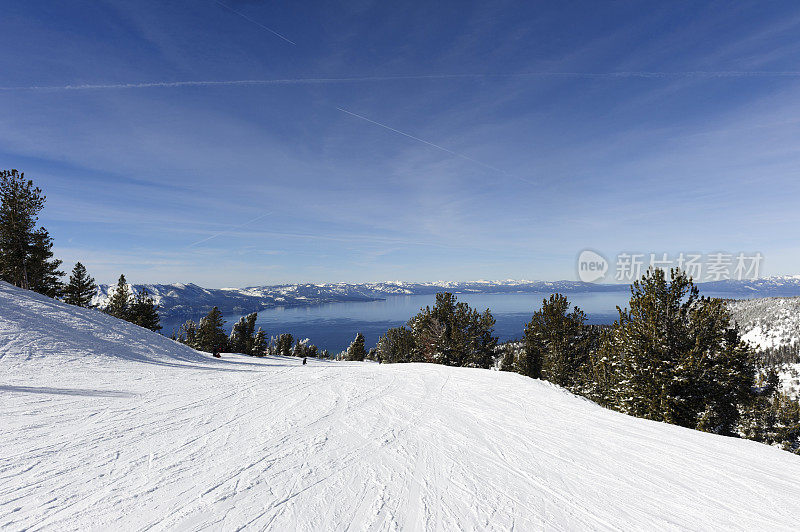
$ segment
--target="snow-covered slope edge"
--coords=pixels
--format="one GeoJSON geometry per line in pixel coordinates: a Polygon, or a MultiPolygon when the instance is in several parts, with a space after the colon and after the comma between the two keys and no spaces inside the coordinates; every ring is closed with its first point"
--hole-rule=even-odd
{"type": "Polygon", "coordinates": [[[0,529],[80,530],[186,529],[361,530],[527,530],[650,529],[795,530],[800,509],[800,457],[767,446],[628,417],[602,408],[551,385],[515,374],[422,364],[341,363],[277,358],[257,359],[226,354],[220,362],[134,326],[0,284],[0,529]],[[89,333],[75,332],[74,327],[94,327],[89,333]]]}
{"type": "Polygon", "coordinates": [[[20,355],[33,362],[40,357],[58,357],[60,363],[84,363],[83,357],[103,355],[103,357],[162,364],[173,364],[183,362],[198,362],[206,358],[196,351],[153,332],[112,317],[93,309],[85,309],[65,304],[39,294],[18,289],[7,283],[0,281],[0,361],[11,363],[6,358],[18,359],[20,355]]]}

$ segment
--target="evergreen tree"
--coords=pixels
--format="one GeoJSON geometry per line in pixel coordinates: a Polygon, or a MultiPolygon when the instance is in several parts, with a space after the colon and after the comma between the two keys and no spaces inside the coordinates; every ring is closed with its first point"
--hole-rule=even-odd
{"type": "Polygon", "coordinates": [[[219,309],[215,305],[205,318],[201,319],[197,332],[197,349],[208,352],[216,353],[226,350],[228,337],[224,330],[224,326],[225,322],[219,309]]]}
{"type": "Polygon", "coordinates": [[[130,316],[132,295],[124,275],[120,276],[117,284],[113,288],[113,292],[109,287],[110,296],[106,305],[103,311],[109,314],[120,319],[128,320],[130,316]]]}
{"type": "Polygon", "coordinates": [[[615,409],[614,392],[618,382],[617,376],[620,365],[618,360],[613,354],[612,350],[613,342],[608,339],[611,328],[606,326],[589,325],[590,335],[589,362],[587,368],[586,381],[573,391],[579,393],[604,406],[615,409]]]}
{"type": "Polygon", "coordinates": [[[292,356],[297,357],[304,357],[306,352],[305,346],[304,342],[298,339],[295,344],[292,350],[292,356]]]}
{"type": "Polygon", "coordinates": [[[366,358],[365,341],[363,334],[359,332],[353,341],[347,349],[346,354],[346,359],[350,361],[362,361],[366,358]]]}
{"type": "Polygon", "coordinates": [[[533,315],[524,332],[524,351],[521,367],[523,373],[534,378],[542,377],[549,381],[564,387],[571,388],[583,380],[582,373],[589,360],[589,336],[585,326],[586,316],[577,306],[569,313],[569,302],[562,294],[552,294],[549,299],[543,300],[542,308],[533,315]]]}
{"type": "Polygon", "coordinates": [[[198,324],[192,320],[188,320],[180,326],[176,340],[195,349],[199,349],[198,338],[198,324]]]}
{"type": "Polygon", "coordinates": [[[463,302],[458,302],[453,294],[445,292],[436,294],[436,302],[433,308],[427,307],[409,321],[408,325],[413,334],[415,347],[414,356],[415,360],[445,364],[445,365],[488,368],[492,367],[494,360],[494,349],[497,344],[497,338],[492,335],[495,321],[488,308],[483,314],[463,302]]]}
{"type": "Polygon", "coordinates": [[[152,297],[151,298],[145,288],[143,288],[136,296],[130,306],[129,311],[128,321],[140,326],[156,332],[162,329],[159,316],[157,311],[157,307],[152,297]]]}
{"type": "Polygon", "coordinates": [[[62,287],[59,278],[64,273],[58,270],[61,262],[53,258],[52,241],[46,229],[42,228],[36,229],[39,212],[43,209],[46,198],[38,187],[34,187],[33,181],[24,179],[24,175],[15,170],[5,170],[0,173],[0,279],[22,288],[36,291],[52,297],[58,296],[62,287]]]}
{"type": "Polygon", "coordinates": [[[240,318],[238,322],[233,326],[229,340],[229,349],[233,352],[252,355],[254,343],[255,325],[257,318],[257,313],[253,313],[240,318]]]}
{"type": "Polygon", "coordinates": [[[69,283],[65,288],[64,293],[64,301],[69,304],[87,308],[92,307],[91,301],[97,290],[97,286],[94,280],[88,273],[83,264],[77,261],[70,276],[69,283]]]}
{"type": "Polygon", "coordinates": [[[403,326],[395,328],[390,328],[379,340],[376,347],[376,359],[384,363],[412,362],[415,351],[414,335],[411,330],[403,326]]]}
{"type": "Polygon", "coordinates": [[[775,382],[773,374],[768,373],[762,377],[762,385],[757,389],[757,393],[752,395],[749,402],[743,406],[741,416],[739,420],[738,431],[743,437],[770,445],[779,445],[785,450],[800,454],[800,400],[790,397],[780,389],[780,382],[775,382]]]}
{"type": "Polygon", "coordinates": [[[260,326],[254,337],[253,341],[252,354],[256,356],[264,356],[267,352],[268,344],[265,332],[264,332],[260,326]]]}
{"type": "Polygon", "coordinates": [[[55,298],[62,296],[64,286],[60,279],[65,274],[59,268],[63,261],[54,258],[52,250],[53,242],[46,229],[40,227],[32,235],[28,273],[30,290],[55,298]]]}
{"type": "Polygon", "coordinates": [[[755,372],[753,351],[741,340],[737,329],[730,327],[730,315],[722,301],[699,297],[698,290],[684,273],[677,269],[671,271],[669,281],[664,270],[651,269],[631,287],[630,310],[619,310],[619,319],[604,340],[601,361],[604,371],[609,371],[606,389],[613,406],[626,413],[641,417],[730,435],[738,420],[740,405],[747,402],[755,372]]]}
{"type": "Polygon", "coordinates": [[[286,333],[279,335],[276,341],[275,350],[277,355],[286,356],[291,356],[292,347],[294,340],[293,335],[286,333]]]}
{"type": "Polygon", "coordinates": [[[518,364],[520,360],[522,360],[524,356],[524,347],[519,346],[519,343],[509,342],[500,346],[502,356],[499,369],[500,371],[515,372],[520,372],[518,364]]]}

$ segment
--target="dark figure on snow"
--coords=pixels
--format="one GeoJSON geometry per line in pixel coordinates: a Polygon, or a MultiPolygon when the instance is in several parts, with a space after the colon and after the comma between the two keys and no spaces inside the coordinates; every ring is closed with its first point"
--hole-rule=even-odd
{"type": "Polygon", "coordinates": [[[302,363],[304,365],[308,364],[307,363],[307,361],[306,357],[304,357],[302,363]]]}
{"type": "Polygon", "coordinates": [[[214,349],[213,352],[213,357],[217,358],[221,358],[221,357],[220,353],[218,349],[214,349]]]}

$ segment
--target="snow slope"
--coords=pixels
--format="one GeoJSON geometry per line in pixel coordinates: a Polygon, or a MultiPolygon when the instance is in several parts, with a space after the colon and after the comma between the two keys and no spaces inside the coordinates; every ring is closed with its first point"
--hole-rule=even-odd
{"type": "MultiPolygon", "coordinates": [[[[800,344],[800,297],[773,297],[747,300],[728,301],[728,305],[734,319],[741,329],[743,339],[747,341],[757,349],[766,349],[790,346],[796,349],[800,344]]],[[[782,390],[794,397],[800,397],[800,363],[779,365],[778,372],[781,382],[782,390]]]]}
{"type": "Polygon", "coordinates": [[[743,338],[759,348],[772,348],[787,345],[800,344],[800,297],[772,297],[756,299],[732,301],[728,302],[728,306],[732,313],[734,319],[742,331],[743,338]]]}
{"type": "Polygon", "coordinates": [[[402,530],[675,529],[796,529],[800,506],[800,457],[767,446],[637,419],[603,409],[551,385],[514,374],[419,364],[392,365],[312,361],[303,367],[298,359],[225,356],[219,361],[150,332],[90,310],[79,309],[0,284],[0,528],[77,530],[144,529],[402,530]]]}

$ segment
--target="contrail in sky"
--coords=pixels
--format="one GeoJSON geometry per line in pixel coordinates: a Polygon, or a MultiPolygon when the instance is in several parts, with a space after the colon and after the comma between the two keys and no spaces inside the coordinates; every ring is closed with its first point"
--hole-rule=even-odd
{"type": "Polygon", "coordinates": [[[283,40],[296,46],[296,43],[284,36],[270,28],[264,25],[242,13],[219,1],[215,0],[215,3],[223,7],[248,21],[268,31],[283,40]]]}
{"type": "Polygon", "coordinates": [[[221,231],[203,239],[197,241],[188,245],[187,247],[193,247],[202,243],[204,243],[227,233],[243,227],[262,219],[273,213],[270,211],[259,216],[242,224],[233,227],[223,231],[221,231]]]}
{"type": "Polygon", "coordinates": [[[544,79],[677,79],[685,78],[702,79],[767,77],[772,78],[800,78],[800,71],[691,71],[689,72],[609,72],[601,73],[579,72],[536,72],[505,74],[444,74],[350,77],[306,78],[251,79],[239,80],[204,80],[82,84],[10,86],[0,87],[0,91],[62,91],[164,88],[230,86],[343,84],[413,80],[492,80],[537,78],[544,79]]]}
{"type": "Polygon", "coordinates": [[[499,168],[475,159],[466,155],[454,151],[439,145],[420,138],[392,127],[370,119],[361,115],[352,112],[340,107],[337,107],[338,110],[352,116],[386,129],[437,149],[459,158],[475,163],[483,167],[527,183],[533,185],[537,185],[532,181],[516,175],[511,174],[499,168]]]}

